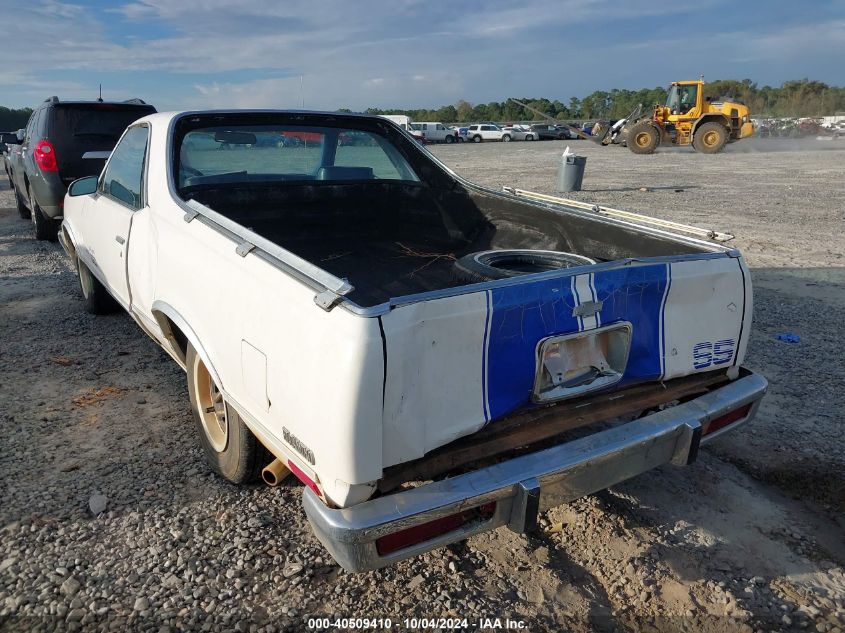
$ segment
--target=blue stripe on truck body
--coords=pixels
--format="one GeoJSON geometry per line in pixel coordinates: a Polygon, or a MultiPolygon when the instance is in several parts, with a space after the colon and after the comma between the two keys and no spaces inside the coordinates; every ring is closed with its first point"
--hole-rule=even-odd
{"type": "MultiPolygon", "coordinates": [[[[574,308],[581,303],[593,300],[592,292],[580,297],[572,276],[492,289],[489,304],[489,331],[487,335],[486,363],[487,419],[495,419],[530,403],[535,377],[537,343],[546,337],[579,332],[584,320],[572,315],[574,308]]],[[[657,263],[597,272],[590,276],[589,286],[602,306],[599,318],[587,320],[605,326],[625,320],[632,324],[632,339],[627,368],[622,380],[616,387],[637,382],[661,378],[663,371],[662,314],[668,283],[668,263],[657,263]]]]}

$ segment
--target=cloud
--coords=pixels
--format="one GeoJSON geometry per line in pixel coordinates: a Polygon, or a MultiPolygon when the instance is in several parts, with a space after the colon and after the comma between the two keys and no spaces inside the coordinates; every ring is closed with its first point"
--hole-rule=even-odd
{"type": "Polygon", "coordinates": [[[5,46],[3,65],[19,72],[5,77],[5,98],[22,105],[38,90],[42,98],[59,90],[44,89],[44,85],[60,85],[68,94],[97,84],[104,75],[123,92],[139,94],[156,104],[273,107],[300,103],[299,75],[303,76],[308,107],[437,106],[464,98],[477,102],[504,98],[511,94],[540,94],[562,99],[612,87],[640,87],[686,76],[747,76],[769,82],[785,70],[838,82],[845,48],[842,9],[833,4],[800,22],[787,0],[773,0],[765,12],[721,0],[700,0],[695,6],[654,4],[652,0],[528,0],[518,6],[506,0],[457,0],[444,9],[420,0],[394,0],[389,4],[372,0],[325,0],[317,6],[309,0],[270,2],[266,0],[124,0],[105,12],[86,4],[53,0],[3,0],[6,18],[30,42],[51,42],[43,54],[33,55],[31,46],[5,46]],[[708,37],[705,54],[691,57],[690,39],[683,31],[703,14],[718,14],[730,8],[734,18],[708,37]]]}

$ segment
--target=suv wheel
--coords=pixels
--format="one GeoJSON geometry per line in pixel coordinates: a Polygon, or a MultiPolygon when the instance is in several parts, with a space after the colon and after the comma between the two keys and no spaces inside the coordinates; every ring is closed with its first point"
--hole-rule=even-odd
{"type": "Polygon", "coordinates": [[[58,222],[46,216],[40,208],[34,197],[31,187],[28,189],[30,205],[32,209],[32,219],[35,229],[35,236],[37,240],[53,241],[57,240],[59,224],[58,222]]]}
{"type": "Polygon", "coordinates": [[[473,142],[478,143],[479,143],[482,141],[482,137],[479,135],[475,135],[473,138],[473,142]]]}
{"type": "Polygon", "coordinates": [[[16,208],[19,214],[20,218],[25,220],[30,219],[31,213],[24,203],[18,191],[13,186],[12,189],[15,199],[16,208]]]}

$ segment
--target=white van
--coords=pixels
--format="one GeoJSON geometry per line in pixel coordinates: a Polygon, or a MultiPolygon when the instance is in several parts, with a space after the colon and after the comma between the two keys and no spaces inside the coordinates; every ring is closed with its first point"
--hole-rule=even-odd
{"type": "Polygon", "coordinates": [[[413,123],[410,117],[406,115],[377,115],[395,123],[404,130],[410,133],[416,140],[422,144],[426,144],[428,141],[423,133],[419,129],[419,124],[413,123]]]}
{"type": "Polygon", "coordinates": [[[411,132],[414,130],[412,121],[410,117],[405,115],[378,115],[395,123],[401,127],[404,130],[411,132]]]}
{"type": "Polygon", "coordinates": [[[454,128],[450,128],[439,122],[417,122],[413,124],[414,128],[422,133],[428,142],[438,142],[453,143],[460,141],[460,135],[454,128]]]}

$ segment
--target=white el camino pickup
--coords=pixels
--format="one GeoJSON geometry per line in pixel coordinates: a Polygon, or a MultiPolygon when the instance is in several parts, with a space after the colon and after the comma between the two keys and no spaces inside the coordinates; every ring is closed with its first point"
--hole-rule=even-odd
{"type": "Polygon", "coordinates": [[[536,527],[538,513],[664,464],[686,465],[695,459],[699,445],[752,419],[766,390],[766,380],[741,366],[751,330],[752,298],[749,270],[739,252],[683,226],[526,192],[488,190],[458,177],[391,121],[362,115],[273,111],[217,111],[154,114],[127,128],[100,176],[78,180],[69,188],[60,238],[78,271],[85,309],[97,314],[119,305],[185,370],[198,434],[211,468],[231,482],[249,482],[262,471],[270,484],[291,472],[305,484],[302,503],[317,536],[340,564],[350,570],[374,569],[502,525],[523,533],[536,527]]]}

